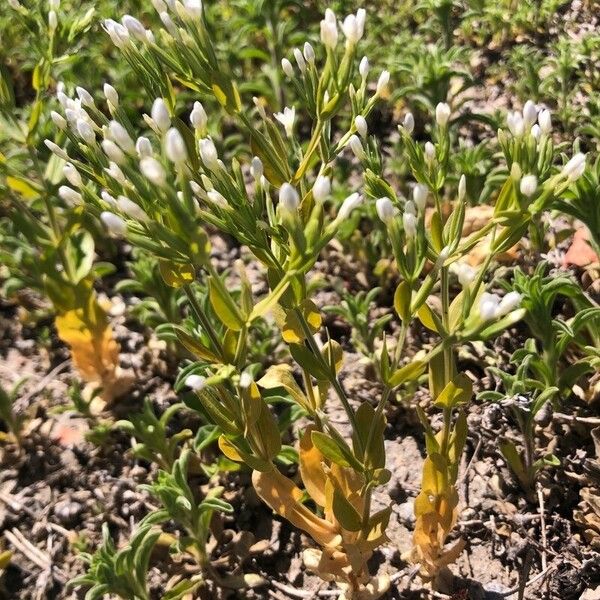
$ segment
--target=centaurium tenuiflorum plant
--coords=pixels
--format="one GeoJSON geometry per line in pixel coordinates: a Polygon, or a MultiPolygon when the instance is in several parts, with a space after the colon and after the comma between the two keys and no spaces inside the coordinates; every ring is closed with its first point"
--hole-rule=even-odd
{"type": "Polygon", "coordinates": [[[435,432],[424,411],[419,411],[428,443],[421,491],[415,502],[416,522],[412,559],[420,564],[422,576],[436,584],[446,565],[462,551],[462,541],[446,546],[458,515],[457,472],[468,432],[464,408],[472,395],[472,381],[457,369],[456,353],[462,343],[489,340],[525,316],[518,292],[499,296],[486,290],[484,280],[493,257],[511,248],[583,171],[586,157],[577,153],[559,172],[549,132],[549,116],[528,104],[522,113],[510,116],[510,134],[499,132],[499,140],[507,161],[493,215],[487,225],[463,238],[466,204],[466,179],[450,171],[452,110],[444,101],[436,105],[432,140],[423,145],[413,139],[414,117],[408,115],[401,130],[401,149],[414,180],[410,200],[400,197],[385,175],[377,138],[369,133],[368,116],[388,85],[389,73],[382,72],[375,86],[370,84],[368,59],[358,60],[357,46],[364,33],[365,13],[363,9],[339,22],[330,9],[320,23],[321,47],[306,45],[281,65],[300,102],[273,115],[258,97],[250,104],[219,57],[202,4],[191,0],[171,6],[159,0],[154,3],[165,27],[155,34],[130,15],[104,26],[154,101],[143,118],[147,128],[141,136],[110,85],[105,91],[109,115],[83,106],[72,109],[65,129],[66,149],[58,148],[85,180],[79,191],[85,212],[99,219],[111,237],[122,238],[156,258],[164,283],[185,293],[191,329],[175,325],[172,330],[197,361],[183,368],[179,380],[195,392],[186,402],[220,430],[219,446],[225,456],[250,468],[256,492],[273,510],[313,538],[319,547],[304,552],[306,566],[340,585],[346,598],[376,598],[390,586],[388,577],[371,578],[366,562],[384,540],[391,507],[373,512],[374,490],[389,480],[384,446],[385,408],[395,388],[428,372],[430,398],[442,414],[442,428],[435,432]],[[365,171],[364,187],[386,229],[399,278],[393,304],[400,321],[397,339],[385,336],[375,363],[384,389],[376,404],[351,402],[338,375],[344,359],[342,349],[326,332],[306,278],[323,250],[362,201],[358,192],[350,193],[336,211],[330,206],[337,159],[347,146],[365,171]],[[269,291],[257,299],[243,263],[237,262],[229,278],[224,278],[213,261],[207,225],[230,235],[247,248],[262,267],[269,291]],[[299,474],[310,504],[296,481],[283,473],[282,433],[270,403],[273,392],[287,395],[308,418],[299,440],[299,474]],[[227,157],[216,134],[209,135],[211,117],[199,99],[191,108],[180,103],[173,81],[217,102],[247,140],[254,156],[251,160],[227,157]],[[289,349],[290,362],[276,362],[265,371],[250,361],[249,342],[255,323],[270,313],[289,349]],[[434,347],[407,363],[402,356],[408,330],[416,318],[439,338],[434,347]],[[351,436],[345,436],[327,414],[334,397],[342,404],[351,436]],[[464,263],[469,252],[480,243],[487,244],[484,262],[474,269],[464,263]],[[304,145],[297,134],[299,120],[310,126],[310,137],[304,145]],[[451,276],[458,274],[461,291],[451,299],[451,276]],[[201,280],[209,293],[201,302],[195,282],[201,280]],[[345,114],[350,128],[338,130],[337,114],[345,114]]]}

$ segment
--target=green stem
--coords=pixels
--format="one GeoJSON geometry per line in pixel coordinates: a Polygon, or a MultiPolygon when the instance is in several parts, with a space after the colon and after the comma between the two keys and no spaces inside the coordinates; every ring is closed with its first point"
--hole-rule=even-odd
{"type": "Polygon", "coordinates": [[[210,322],[206,317],[196,297],[191,288],[190,284],[183,285],[183,288],[187,296],[194,313],[198,319],[214,346],[222,357],[223,355],[223,347],[218,338],[210,322]]]}

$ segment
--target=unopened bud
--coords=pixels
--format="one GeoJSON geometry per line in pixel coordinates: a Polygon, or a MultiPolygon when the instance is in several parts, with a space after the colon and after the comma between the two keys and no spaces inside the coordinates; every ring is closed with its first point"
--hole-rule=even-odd
{"type": "Polygon", "coordinates": [[[364,139],[367,137],[368,132],[368,128],[366,120],[362,115],[357,115],[354,122],[356,130],[360,136],[364,139]]]}
{"type": "Polygon", "coordinates": [[[160,187],[164,186],[166,181],[166,174],[164,168],[158,160],[151,156],[144,156],[140,162],[140,169],[143,175],[152,183],[160,187]]]}
{"type": "Polygon", "coordinates": [[[106,228],[109,234],[115,237],[122,237],[126,233],[127,229],[127,225],[125,221],[119,216],[113,213],[108,211],[103,211],[100,216],[101,221],[106,228]]]}
{"type": "Polygon", "coordinates": [[[280,187],[279,198],[279,205],[286,215],[293,215],[297,214],[300,199],[296,190],[290,183],[285,183],[280,187]]]}
{"type": "Polygon", "coordinates": [[[331,182],[329,177],[323,176],[318,176],[313,186],[313,197],[316,203],[320,203],[324,202],[328,198],[330,194],[331,188],[331,182]]]}
{"type": "Polygon", "coordinates": [[[151,111],[151,116],[156,125],[161,133],[166,133],[169,129],[171,125],[171,119],[166,104],[162,98],[157,98],[154,102],[151,111]]]}
{"type": "Polygon", "coordinates": [[[167,131],[165,138],[165,151],[169,160],[176,164],[183,164],[187,159],[187,149],[183,138],[181,134],[177,129],[173,127],[167,131]]]}

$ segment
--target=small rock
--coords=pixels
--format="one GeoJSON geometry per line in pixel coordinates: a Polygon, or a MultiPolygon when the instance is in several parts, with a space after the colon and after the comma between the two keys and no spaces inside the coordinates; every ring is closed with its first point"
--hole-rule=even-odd
{"type": "Polygon", "coordinates": [[[56,503],[54,507],[54,514],[61,523],[66,524],[72,523],[81,513],[83,508],[80,503],[69,500],[64,500],[56,503]]]}
{"type": "Polygon", "coordinates": [[[397,514],[400,521],[407,525],[412,525],[415,523],[414,508],[414,501],[410,500],[397,506],[395,511],[397,514]]]}

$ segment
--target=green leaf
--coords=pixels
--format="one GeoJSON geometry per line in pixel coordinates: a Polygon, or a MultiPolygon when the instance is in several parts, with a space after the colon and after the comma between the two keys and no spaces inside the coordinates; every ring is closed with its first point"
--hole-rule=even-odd
{"type": "Polygon", "coordinates": [[[411,305],[412,291],[409,283],[405,281],[402,281],[397,288],[394,295],[394,307],[398,315],[403,322],[407,324],[410,319],[411,315],[411,305]]]}
{"type": "Polygon", "coordinates": [[[342,527],[344,529],[348,531],[359,531],[362,526],[362,521],[360,516],[356,510],[339,489],[340,488],[335,487],[333,495],[332,508],[334,515],[342,527]]]}
{"type": "Polygon", "coordinates": [[[416,360],[396,370],[391,376],[388,381],[389,387],[395,387],[409,381],[416,381],[425,371],[427,365],[424,361],[416,360]]]}
{"type": "Polygon", "coordinates": [[[327,381],[330,379],[331,375],[321,360],[314,355],[306,346],[298,344],[290,344],[289,346],[290,352],[295,361],[303,368],[307,370],[317,381],[327,381]]]}
{"type": "Polygon", "coordinates": [[[242,329],[244,322],[231,297],[227,293],[223,286],[216,283],[213,277],[209,277],[209,295],[212,306],[216,314],[223,324],[234,331],[238,331],[242,329]]]}
{"type": "Polygon", "coordinates": [[[459,405],[468,403],[472,395],[472,381],[465,375],[461,373],[446,385],[435,401],[436,406],[450,410],[459,405]]]}
{"type": "Polygon", "coordinates": [[[350,467],[350,463],[346,459],[343,453],[334,439],[325,433],[317,431],[313,431],[311,434],[311,438],[314,446],[327,458],[332,462],[343,467],[350,467]]]}

